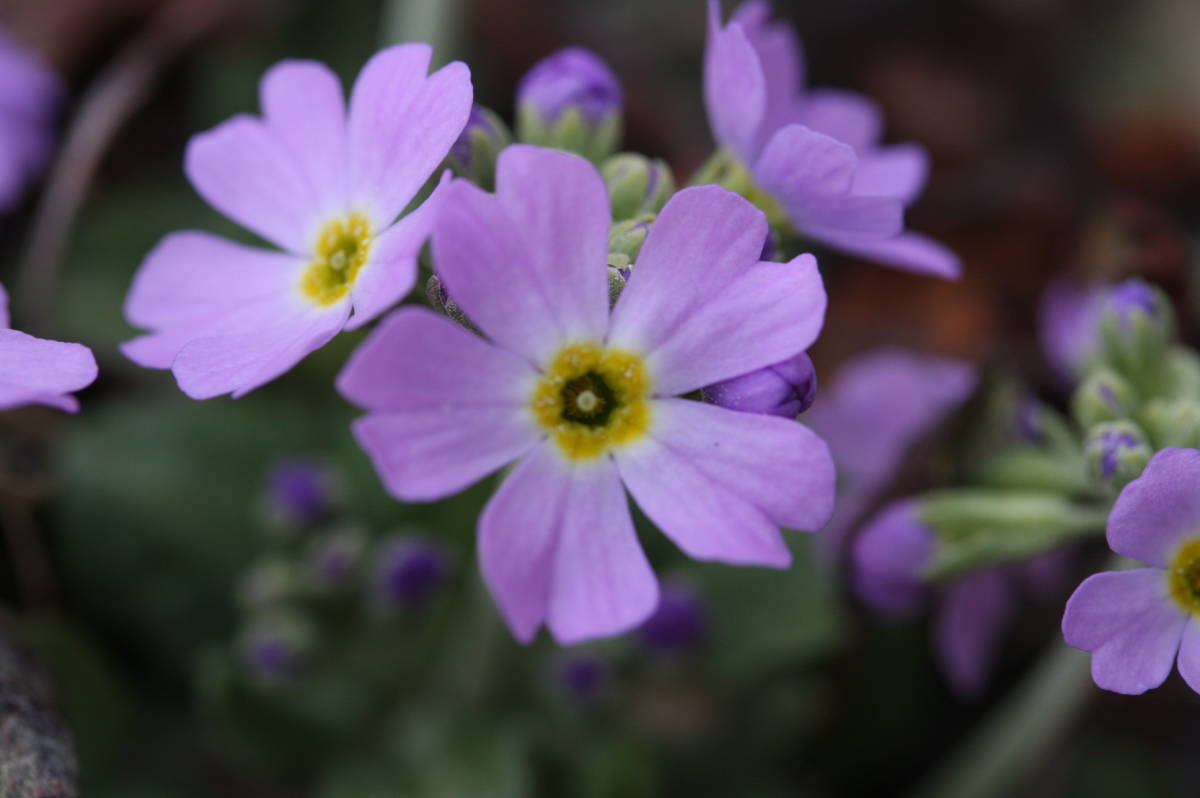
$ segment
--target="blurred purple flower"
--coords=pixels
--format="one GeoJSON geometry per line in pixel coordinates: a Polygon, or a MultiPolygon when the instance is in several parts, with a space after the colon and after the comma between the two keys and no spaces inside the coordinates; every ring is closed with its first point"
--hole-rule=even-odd
{"type": "Polygon", "coordinates": [[[351,529],[328,533],[315,541],[308,560],[308,578],[318,589],[328,591],[343,588],[352,582],[361,565],[364,543],[361,535],[351,529]]]}
{"type": "Polygon", "coordinates": [[[1195,692],[1200,692],[1200,466],[1200,450],[1167,448],[1154,455],[1140,477],[1125,486],[1110,514],[1107,527],[1107,543],[1116,552],[1150,567],[1098,573],[1087,578],[1069,599],[1061,625],[1067,644],[1092,653],[1092,676],[1098,687],[1123,694],[1140,694],[1163,683],[1175,663],[1183,679],[1195,692]]]}
{"type": "Polygon", "coordinates": [[[802,425],[776,417],[736,412],[679,397],[702,387],[788,358],[811,346],[822,324],[825,296],[814,258],[804,255],[786,264],[758,262],[766,225],[763,214],[739,196],[713,185],[684,189],[670,200],[651,227],[628,283],[610,311],[606,263],[611,214],[603,180],[589,162],[563,151],[514,144],[500,155],[494,196],[462,180],[451,184],[432,236],[433,259],[448,292],[489,341],[426,309],[402,308],[380,325],[353,355],[337,382],[342,395],[371,412],[355,424],[355,433],[392,495],[404,501],[429,501],[455,493],[507,463],[517,461],[479,518],[479,554],[485,579],[515,637],[529,642],[544,622],[563,644],[617,634],[641,624],[658,604],[658,585],[635,533],[625,492],[684,552],[698,559],[783,568],[792,557],[778,528],[820,529],[831,512],[835,477],[825,444],[802,425]]]}
{"type": "Polygon", "coordinates": [[[397,607],[409,610],[419,609],[426,605],[446,578],[449,568],[449,559],[444,546],[437,541],[422,537],[411,536],[397,539],[382,546],[376,558],[375,597],[378,604],[384,607],[397,607]]]}
{"type": "Polygon", "coordinates": [[[54,138],[54,120],[65,91],[60,79],[32,53],[27,50],[4,30],[0,28],[0,212],[9,210],[21,196],[29,180],[41,170],[51,152],[54,138]]]}
{"type": "Polygon", "coordinates": [[[785,23],[769,21],[770,4],[756,0],[743,3],[722,27],[718,0],[709,0],[709,28],[704,67],[704,92],[709,121],[718,144],[735,155],[750,173],[756,195],[762,192],[799,233],[840,251],[913,272],[953,278],[960,274],[960,260],[944,246],[919,234],[904,231],[903,212],[924,188],[928,167],[926,151],[914,144],[880,145],[881,113],[873,100],[851,92],[831,89],[805,89],[803,51],[794,31],[785,23]]]}
{"type": "Polygon", "coordinates": [[[699,594],[688,586],[677,583],[668,583],[662,587],[658,606],[653,613],[637,630],[637,639],[645,648],[661,653],[675,655],[691,654],[706,641],[709,629],[708,614],[699,594]]]}
{"type": "Polygon", "coordinates": [[[96,361],[90,349],[78,343],[67,343],[37,338],[9,328],[8,298],[4,288],[0,285],[0,411],[31,404],[40,404],[71,412],[78,411],[78,400],[70,394],[89,385],[96,379],[98,372],[96,361]]]}
{"type": "Polygon", "coordinates": [[[267,479],[267,500],[272,512],[288,523],[303,526],[319,522],[328,516],[332,507],[334,490],[334,478],[328,467],[320,462],[297,458],[290,458],[278,462],[272,466],[267,479]]]}
{"type": "Polygon", "coordinates": [[[817,376],[811,360],[807,353],[801,353],[793,358],[763,369],[706,387],[703,391],[706,400],[716,405],[743,412],[764,413],[793,419],[811,406],[815,398],[817,389],[817,376]]]}
{"type": "Polygon", "coordinates": [[[604,693],[608,687],[610,679],[610,669],[607,662],[597,655],[589,653],[571,653],[562,657],[557,664],[557,679],[567,696],[580,704],[589,705],[598,700],[604,693]]]}
{"type": "Polygon", "coordinates": [[[1088,362],[1096,352],[1099,344],[1099,326],[1108,286],[1101,284],[1090,285],[1081,283],[1069,275],[1062,275],[1051,280],[1043,291],[1038,310],[1038,329],[1041,346],[1047,361],[1064,382],[1072,382],[1082,375],[1088,362]]]}
{"type": "Polygon", "coordinates": [[[467,68],[457,61],[427,76],[431,50],[426,44],[391,46],[375,55],[357,76],[347,110],[338,78],[322,63],[286,60],[267,71],[260,85],[263,118],[240,115],[191,139],[184,168],[195,189],[215,208],[282,249],[277,251],[241,245],[207,233],[192,231],[171,233],[147,256],[136,275],[124,309],[130,323],[153,331],[125,343],[121,351],[141,366],[172,369],[183,392],[197,400],[230,393],[238,397],[280,376],[343,329],[357,329],[407,295],[416,278],[418,253],[427,237],[440,192],[403,218],[396,218],[426,182],[460,134],[470,112],[471,86],[467,68]]]}
{"type": "Polygon", "coordinates": [[[568,108],[577,108],[586,121],[594,124],[621,110],[623,97],[619,81],[606,64],[595,54],[583,48],[571,47],[556,52],[534,65],[518,83],[516,101],[518,105],[533,108],[544,123],[552,125],[568,108]]]}
{"type": "Polygon", "coordinates": [[[852,562],[854,591],[866,604],[885,614],[905,617],[933,603],[937,605],[934,627],[934,649],[947,681],[959,695],[976,696],[984,687],[1005,628],[1013,614],[1021,588],[1026,585],[1041,593],[1060,582],[1064,574],[1064,551],[1048,552],[1024,564],[981,569],[958,578],[938,589],[925,583],[919,575],[934,550],[934,532],[917,517],[919,506],[915,499],[890,503],[865,524],[854,544],[852,562]]]}
{"type": "Polygon", "coordinates": [[[311,635],[306,625],[292,616],[272,617],[259,618],[242,636],[241,655],[244,666],[253,678],[265,684],[278,684],[292,681],[301,676],[307,664],[311,635]]]}
{"type": "Polygon", "coordinates": [[[949,414],[955,410],[973,393],[977,378],[973,364],[956,359],[916,354],[893,348],[882,348],[863,354],[846,363],[836,374],[832,389],[824,391],[805,416],[805,422],[828,443],[838,470],[839,498],[832,521],[821,532],[820,539],[828,556],[839,557],[846,536],[891,478],[908,450],[949,414]]]}

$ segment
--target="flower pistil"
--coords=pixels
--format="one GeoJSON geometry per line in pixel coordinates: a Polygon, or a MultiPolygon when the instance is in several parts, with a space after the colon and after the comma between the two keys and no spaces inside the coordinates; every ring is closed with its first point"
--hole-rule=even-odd
{"type": "Polygon", "coordinates": [[[314,258],[303,273],[301,288],[306,295],[320,305],[331,305],[346,295],[368,257],[372,233],[370,221],[363,214],[355,212],[345,217],[336,218],[326,224],[317,237],[314,258]]]}

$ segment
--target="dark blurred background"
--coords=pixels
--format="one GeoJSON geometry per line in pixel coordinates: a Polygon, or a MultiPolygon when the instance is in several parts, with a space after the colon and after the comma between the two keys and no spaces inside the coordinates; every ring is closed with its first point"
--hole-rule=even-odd
{"type": "MultiPolygon", "coordinates": [[[[242,400],[189,401],[166,373],[139,370],[115,346],[132,334],[120,310],[140,258],[171,229],[198,228],[245,237],[190,190],[180,167],[187,138],[235,113],[257,111],[257,79],[277,59],[296,57],[325,60],[348,82],[376,48],[395,41],[433,39],[438,61],[467,60],[479,100],[511,121],[514,84],[531,64],[566,44],[592,48],[610,63],[627,90],[626,148],[666,158],[682,181],[712,150],[700,90],[705,14],[701,0],[457,0],[439,3],[293,0],[6,0],[7,26],[55,65],[70,85],[64,133],[106,86],[145,87],[115,109],[114,136],[100,143],[95,166],[58,162],[51,169],[82,172],[88,188],[63,238],[62,279],[42,331],[93,346],[102,369],[77,418],[33,408],[3,418],[5,526],[18,525],[44,542],[50,572],[36,597],[20,589],[21,555],[9,544],[0,574],[4,627],[49,670],[79,751],[81,794],[98,798],[178,796],[870,796],[903,794],[953,748],[1056,636],[1062,601],[1076,582],[1024,610],[986,693],[966,702],[948,693],[931,659],[926,623],[886,624],[871,618],[800,540],[794,570],[781,574],[686,563],[659,535],[642,536],[659,570],[699,594],[697,643],[657,654],[629,638],[566,653],[544,640],[526,650],[511,641],[479,585],[473,561],[473,524],[490,486],[443,504],[405,508],[388,499],[347,432],[353,413],[333,391],[330,380],[361,335],[344,334],[278,381],[242,400]],[[447,581],[420,610],[379,615],[349,597],[304,602],[298,613],[309,661],[302,678],[264,685],[247,672],[245,574],[310,545],[263,509],[269,468],[290,455],[327,465],[339,486],[327,524],[360,528],[370,548],[396,529],[416,530],[448,546],[447,581]]],[[[1037,351],[1036,306],[1046,280],[1063,271],[1100,278],[1141,274],[1165,286],[1185,313],[1196,305],[1187,288],[1200,209],[1200,5],[1193,0],[843,0],[838,3],[775,3],[802,35],[811,84],[852,88],[875,97],[887,112],[889,140],[923,143],[933,156],[933,177],[907,224],[951,245],[963,258],[965,277],[953,284],[832,257],[822,264],[831,300],[827,326],[813,356],[822,379],[850,356],[884,343],[961,357],[1020,376],[1052,403],[1065,400],[1037,351]]],[[[1200,773],[1200,700],[1174,675],[1164,688],[1137,700],[1096,692],[1084,719],[1036,765],[1020,796],[1193,796],[1200,773]]],[[[36,191],[0,227],[2,279],[12,282],[42,195],[36,191]]],[[[904,484],[924,488],[931,458],[921,456],[904,484]]]]}

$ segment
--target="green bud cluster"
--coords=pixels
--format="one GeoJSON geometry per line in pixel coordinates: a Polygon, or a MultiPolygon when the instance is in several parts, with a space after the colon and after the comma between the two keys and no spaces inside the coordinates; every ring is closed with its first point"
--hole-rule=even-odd
{"type": "Polygon", "coordinates": [[[589,123],[578,107],[567,108],[557,118],[547,121],[532,103],[524,103],[517,106],[516,121],[517,139],[524,143],[560,149],[578,154],[597,164],[615,152],[619,144],[622,133],[622,115],[617,112],[610,113],[598,123],[589,123]]]}
{"type": "Polygon", "coordinates": [[[675,191],[675,181],[670,169],[662,159],[652,159],[639,154],[625,152],[611,157],[601,165],[600,172],[607,185],[611,202],[613,220],[617,222],[658,213],[675,191]]]}

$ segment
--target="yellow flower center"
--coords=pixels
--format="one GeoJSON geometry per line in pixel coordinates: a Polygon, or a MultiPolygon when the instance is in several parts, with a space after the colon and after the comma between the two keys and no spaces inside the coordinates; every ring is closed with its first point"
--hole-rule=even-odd
{"type": "Polygon", "coordinates": [[[1169,589],[1172,597],[1188,612],[1195,615],[1200,615],[1200,536],[1185,542],[1176,552],[1168,570],[1169,589]]]}
{"type": "Polygon", "coordinates": [[[310,298],[322,305],[329,305],[341,299],[346,295],[368,257],[371,239],[371,226],[366,217],[358,213],[352,213],[346,217],[335,219],[327,224],[318,235],[314,258],[305,270],[301,282],[301,289],[310,298]]]}
{"type": "Polygon", "coordinates": [[[650,423],[649,392],[650,382],[642,359],[632,353],[610,349],[591,343],[578,343],[566,347],[557,354],[535,387],[531,401],[533,415],[569,458],[577,460],[598,458],[612,447],[632,442],[644,434],[650,423]]]}

